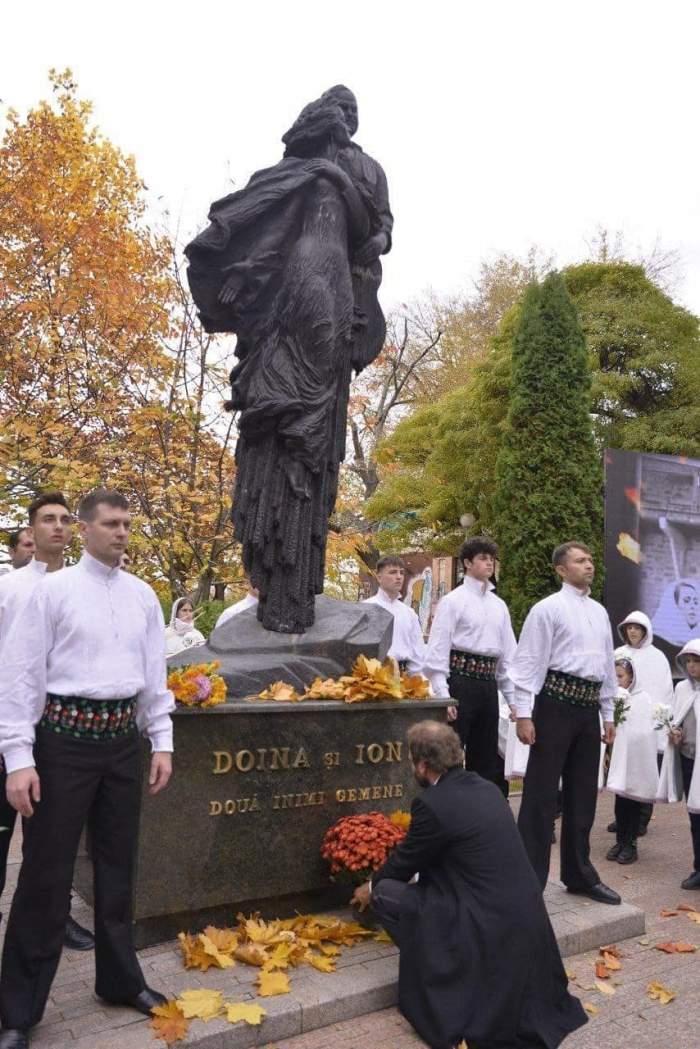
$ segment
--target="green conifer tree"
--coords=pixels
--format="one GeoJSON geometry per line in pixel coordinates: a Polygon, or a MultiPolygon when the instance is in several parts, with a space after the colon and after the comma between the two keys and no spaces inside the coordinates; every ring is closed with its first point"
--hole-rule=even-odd
{"type": "Polygon", "coordinates": [[[591,547],[598,567],[602,569],[601,544],[603,512],[602,468],[594,445],[590,412],[591,378],[585,340],[574,306],[560,274],[552,273],[540,284],[532,284],[526,292],[515,331],[513,349],[513,382],[503,441],[496,465],[495,529],[501,550],[502,568],[499,591],[508,604],[517,630],[532,604],[557,588],[551,564],[552,549],[559,543],[577,538],[591,547]]]}

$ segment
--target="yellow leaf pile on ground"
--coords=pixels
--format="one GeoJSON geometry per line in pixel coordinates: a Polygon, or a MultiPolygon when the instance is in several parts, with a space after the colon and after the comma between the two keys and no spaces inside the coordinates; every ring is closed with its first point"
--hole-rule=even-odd
{"type": "Polygon", "coordinates": [[[332,972],[335,968],[335,959],[342,947],[351,947],[365,938],[378,936],[373,930],[368,930],[356,923],[319,915],[300,915],[294,918],[267,922],[254,915],[248,918],[239,914],[236,928],[220,929],[210,926],[198,935],[181,932],[178,937],[185,967],[199,969],[205,972],[211,967],[228,968],[239,962],[258,967],[266,973],[306,964],[324,972],[332,972]]]}
{"type": "Polygon", "coordinates": [[[351,675],[344,675],[338,679],[317,677],[300,697],[292,685],[281,681],[276,682],[257,696],[251,698],[264,701],[295,702],[302,700],[334,700],[352,703],[367,701],[390,700],[395,701],[404,699],[421,700],[429,697],[429,682],[420,675],[400,674],[396,661],[388,657],[383,663],[378,660],[360,655],[355,662],[351,675]]]}

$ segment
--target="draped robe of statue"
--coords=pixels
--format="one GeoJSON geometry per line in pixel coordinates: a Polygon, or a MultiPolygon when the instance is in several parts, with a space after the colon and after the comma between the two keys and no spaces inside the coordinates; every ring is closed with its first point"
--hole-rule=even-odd
{"type": "Polygon", "coordinates": [[[353,254],[375,234],[385,232],[388,251],[392,223],[386,181],[382,168],[350,140],[341,109],[325,98],[307,107],[284,139],[288,150],[278,165],[255,173],[245,188],[212,204],[209,227],[187,246],[189,283],[207,332],[236,332],[238,362],[231,373],[232,409],[240,411],[232,517],[250,582],[260,593],[258,617],[266,629],[299,634],[314,622],[315,595],[323,591],[326,538],[337,493],[339,466],[344,457],[350,376],[373,361],[382,347],[386,325],[376,297],[382,274],[378,259],[367,265],[353,264],[353,254]]]}

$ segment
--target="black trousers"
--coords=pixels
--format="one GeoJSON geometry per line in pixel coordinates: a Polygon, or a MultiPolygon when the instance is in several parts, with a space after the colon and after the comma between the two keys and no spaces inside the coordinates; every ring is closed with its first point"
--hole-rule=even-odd
{"type": "Polygon", "coordinates": [[[543,889],[548,880],[552,833],[556,811],[558,783],[562,779],[562,815],[560,839],[561,859],[561,879],[570,889],[585,889],[598,883],[600,879],[590,860],[590,833],[595,817],[601,739],[598,708],[575,706],[540,694],[536,699],[533,717],[537,739],[530,752],[518,822],[519,830],[532,865],[543,889]]]}
{"type": "Polygon", "coordinates": [[[620,845],[633,845],[636,841],[641,822],[643,803],[627,798],[616,795],[615,802],[615,818],[617,826],[616,839],[620,845]]]}
{"type": "Polygon", "coordinates": [[[393,879],[383,879],[372,889],[371,908],[380,923],[397,946],[401,948],[399,929],[399,923],[404,895],[408,887],[408,883],[393,879]]]}
{"type": "Polygon", "coordinates": [[[456,700],[458,715],[454,726],[465,749],[466,768],[494,783],[502,790],[504,785],[503,772],[499,767],[498,742],[498,726],[499,714],[497,685],[495,681],[483,681],[452,673],[448,680],[449,695],[456,700]]]}
{"type": "MultiPolygon", "coordinates": [[[[694,871],[700,871],[700,814],[692,813],[688,813],[690,822],[694,862],[694,871]]],[[[684,755],[680,754],[681,765],[684,793],[687,801],[694,768],[694,759],[689,758],[684,755]]]]}
{"type": "Polygon", "coordinates": [[[0,978],[0,1017],[4,1028],[29,1029],[41,1020],[61,953],[64,929],[69,910],[73,870],[82,829],[87,822],[93,841],[96,993],[105,1000],[126,1001],[141,992],[145,984],[132,941],[132,893],[140,792],[140,745],[137,733],[102,742],[78,740],[38,728],[34,754],[41,785],[41,801],[34,806],[34,816],[23,821],[23,861],[7,927],[0,978]]]}

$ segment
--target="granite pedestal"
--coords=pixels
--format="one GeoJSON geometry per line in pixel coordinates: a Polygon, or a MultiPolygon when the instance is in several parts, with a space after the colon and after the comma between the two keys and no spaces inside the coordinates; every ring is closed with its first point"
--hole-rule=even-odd
{"type": "MultiPolygon", "coordinates": [[[[148,753],[144,750],[144,772],[134,906],[136,940],[139,948],[165,941],[184,929],[201,930],[208,922],[231,922],[238,911],[260,910],[267,917],[291,915],[298,909],[319,909],[347,901],[351,890],[329,888],[329,871],[319,853],[325,830],[341,816],[359,812],[407,810],[417,790],[405,742],[408,727],[425,718],[445,719],[446,700],[429,700],[351,704],[329,701],[292,704],[241,700],[205,710],[178,709],[174,716],[175,764],[169,789],[154,798],[148,794],[148,753]]],[[[74,884],[83,897],[91,898],[92,869],[86,855],[78,859],[74,884]]]]}

